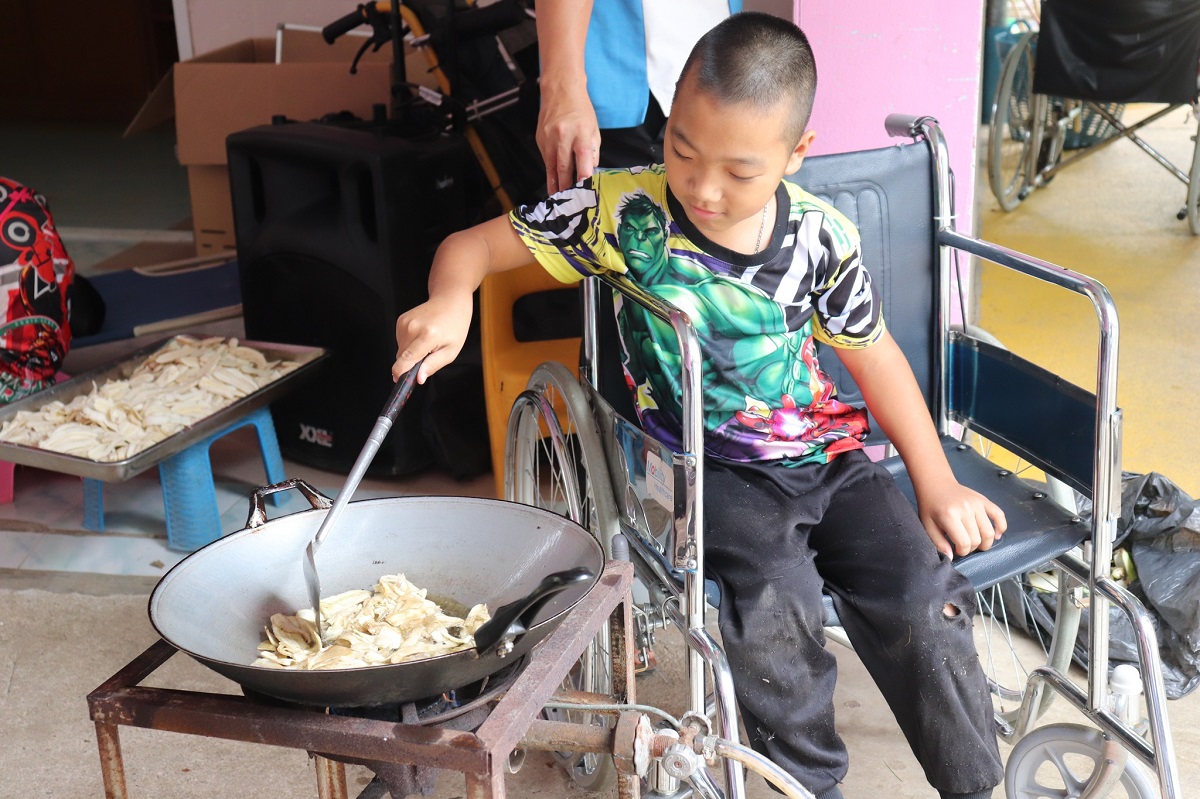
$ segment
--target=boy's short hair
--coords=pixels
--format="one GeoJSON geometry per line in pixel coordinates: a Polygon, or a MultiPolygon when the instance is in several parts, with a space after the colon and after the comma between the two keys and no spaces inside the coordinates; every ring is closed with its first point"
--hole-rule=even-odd
{"type": "Polygon", "coordinates": [[[789,98],[792,106],[788,124],[784,132],[789,143],[798,142],[805,130],[811,113],[816,87],[816,67],[810,44],[800,28],[786,20],[762,12],[742,12],[730,16],[701,37],[689,55],[677,84],[677,90],[691,74],[697,87],[724,104],[747,103],[764,110],[772,108],[783,98],[789,98]]]}

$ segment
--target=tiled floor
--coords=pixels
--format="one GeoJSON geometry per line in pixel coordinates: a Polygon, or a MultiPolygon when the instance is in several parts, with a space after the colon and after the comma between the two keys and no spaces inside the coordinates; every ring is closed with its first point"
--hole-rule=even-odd
{"type": "MultiPolygon", "coordinates": [[[[982,189],[978,194],[983,237],[1099,279],[1112,294],[1120,320],[1120,350],[1117,404],[1123,409],[1123,463],[1126,470],[1142,473],[1158,471],[1194,497],[1200,496],[1200,390],[1197,321],[1200,317],[1200,241],[1175,214],[1185,203],[1186,187],[1130,142],[1117,142],[1077,163],[1065,166],[1049,184],[1033,192],[1015,211],[1005,214],[987,189],[985,172],[980,171],[982,189]]],[[[982,271],[979,323],[998,337],[1006,346],[1076,384],[1094,390],[1097,318],[1086,299],[990,265],[982,271]]],[[[1140,131],[1143,138],[1184,170],[1191,164],[1198,121],[1190,109],[1182,108],[1140,131]]],[[[1126,108],[1127,123],[1162,106],[1139,105],[1126,108]]]]}

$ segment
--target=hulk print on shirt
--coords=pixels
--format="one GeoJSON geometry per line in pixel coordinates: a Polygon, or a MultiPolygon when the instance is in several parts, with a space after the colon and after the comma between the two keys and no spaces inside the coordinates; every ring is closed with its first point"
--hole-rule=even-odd
{"type": "MultiPolygon", "coordinates": [[[[882,321],[869,279],[858,260],[856,236],[839,214],[795,187],[781,187],[779,208],[785,209],[769,247],[755,257],[732,253],[706,240],[673,205],[660,167],[605,172],[538,205],[518,209],[512,216],[514,226],[541,263],[558,278],[570,280],[606,269],[624,273],[648,292],[688,314],[701,343],[705,444],[708,454],[739,461],[777,460],[789,465],[826,461],[838,452],[860,447],[867,430],[865,412],[838,401],[831,379],[818,367],[813,334],[838,346],[870,346],[882,332],[882,321]]],[[[617,316],[622,342],[622,361],[642,427],[671,447],[679,445],[681,359],[672,327],[634,303],[617,296],[617,316]]]]}

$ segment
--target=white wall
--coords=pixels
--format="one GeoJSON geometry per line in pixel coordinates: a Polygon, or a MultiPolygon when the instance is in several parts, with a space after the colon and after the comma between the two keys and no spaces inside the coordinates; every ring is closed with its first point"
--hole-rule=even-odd
{"type": "Polygon", "coordinates": [[[269,37],[274,35],[277,25],[281,23],[308,25],[321,27],[355,10],[359,1],[339,0],[173,0],[176,28],[181,61],[239,40],[254,37],[269,37]]]}

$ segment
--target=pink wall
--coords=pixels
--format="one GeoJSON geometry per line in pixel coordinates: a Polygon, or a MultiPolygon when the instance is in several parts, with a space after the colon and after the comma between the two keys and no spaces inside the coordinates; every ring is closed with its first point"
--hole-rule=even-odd
{"type": "Polygon", "coordinates": [[[888,146],[892,142],[883,129],[883,119],[891,112],[937,117],[947,139],[956,183],[957,226],[962,232],[973,232],[975,218],[973,205],[979,104],[984,0],[922,0],[911,4],[889,0],[795,0],[795,19],[810,38],[818,65],[818,91],[811,126],[818,133],[813,152],[829,153],[888,146]]]}

